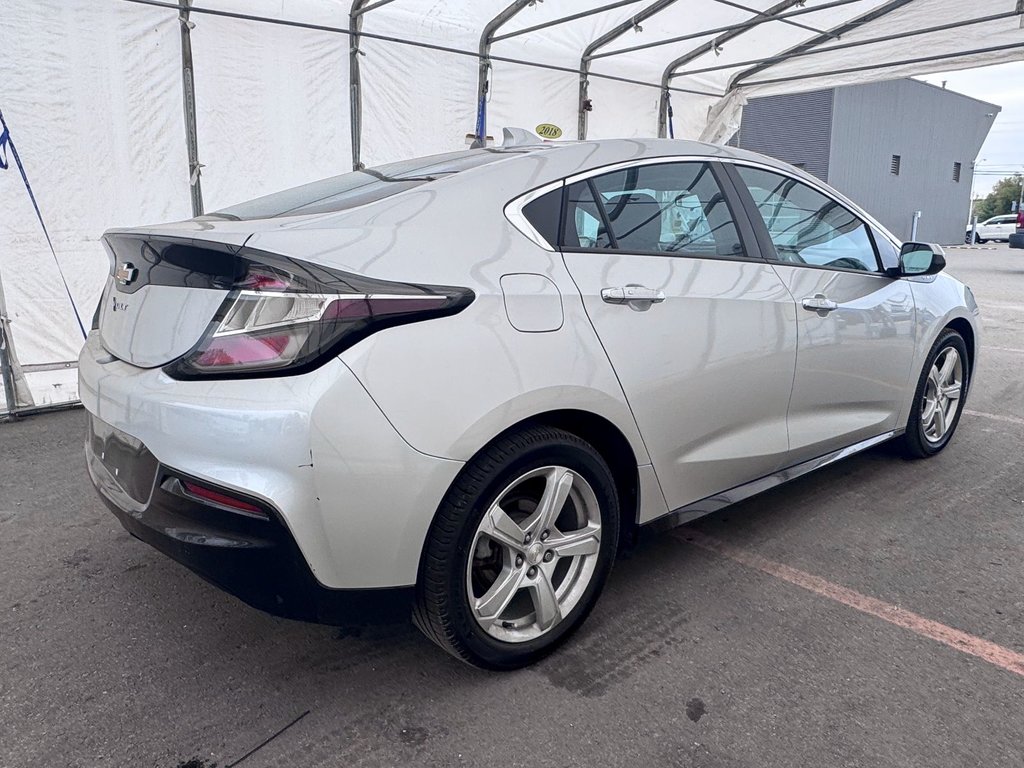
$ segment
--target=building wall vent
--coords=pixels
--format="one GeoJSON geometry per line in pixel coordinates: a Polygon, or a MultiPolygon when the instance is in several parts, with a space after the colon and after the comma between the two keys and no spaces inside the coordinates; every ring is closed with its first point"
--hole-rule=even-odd
{"type": "Polygon", "coordinates": [[[892,175],[900,176],[901,162],[901,155],[892,155],[890,170],[892,175]]]}
{"type": "Polygon", "coordinates": [[[961,179],[961,174],[962,166],[960,162],[953,162],[953,182],[959,183],[961,179]]]}

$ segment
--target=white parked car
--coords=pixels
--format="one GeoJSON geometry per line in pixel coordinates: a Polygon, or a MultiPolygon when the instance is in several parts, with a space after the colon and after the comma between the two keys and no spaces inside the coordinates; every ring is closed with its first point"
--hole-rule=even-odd
{"type": "Polygon", "coordinates": [[[910,454],[924,458],[942,450],[956,430],[979,350],[979,312],[969,288],[944,273],[941,248],[898,242],[861,209],[812,177],[770,158],[724,147],[672,140],[611,140],[462,151],[349,173],[179,223],[106,233],[112,271],[80,362],[80,394],[89,414],[88,467],[100,495],[131,533],[251,604],[275,614],[329,623],[409,615],[430,638],[459,658],[489,668],[522,667],[553,649],[579,626],[596,602],[619,550],[641,526],[679,524],[884,441],[899,439],[910,454]]]}
{"type": "MultiPolygon", "coordinates": [[[[985,243],[991,241],[1008,242],[1010,237],[1017,231],[1018,214],[1008,214],[993,217],[978,223],[974,238],[974,243],[985,243]]],[[[972,227],[968,224],[965,236],[965,242],[971,243],[972,227]]]]}

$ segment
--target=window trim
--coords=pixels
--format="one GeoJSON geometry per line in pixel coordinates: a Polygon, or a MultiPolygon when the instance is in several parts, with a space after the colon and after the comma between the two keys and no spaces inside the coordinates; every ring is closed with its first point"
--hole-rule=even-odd
{"type": "Polygon", "coordinates": [[[892,279],[883,266],[873,234],[873,229],[890,238],[892,243],[896,245],[895,241],[884,228],[862,212],[859,207],[837,195],[831,193],[809,180],[766,164],[739,161],[730,163],[733,183],[758,236],[758,242],[765,260],[772,264],[811,269],[831,271],[892,279]],[[747,167],[772,173],[805,185],[848,211],[865,227],[876,263],[876,270],[870,271],[824,265],[802,264],[784,260],[778,257],[778,252],[767,227],[750,192],[738,171],[738,167],[747,167]]]}
{"type": "MultiPolygon", "coordinates": [[[[764,263],[765,260],[754,231],[746,220],[747,214],[733,187],[732,180],[721,166],[720,159],[701,156],[670,156],[647,158],[622,162],[570,176],[565,179],[565,191],[575,183],[588,182],[604,219],[604,207],[594,188],[593,180],[604,175],[629,168],[652,165],[699,164],[707,165],[725,203],[742,249],[743,255],[727,255],[686,252],[674,252],[628,249],[617,247],[601,248],[592,247],[588,248],[567,246],[564,242],[564,227],[568,225],[568,195],[563,192],[562,200],[563,210],[562,214],[563,230],[559,239],[559,250],[568,253],[592,253],[698,259],[705,259],[746,263],[764,263]]],[[[609,225],[610,238],[614,241],[614,232],[609,225]]]]}
{"type": "MultiPolygon", "coordinates": [[[[771,262],[767,255],[775,252],[773,243],[767,241],[771,248],[766,250],[759,236],[761,229],[767,230],[758,212],[754,209],[755,219],[750,219],[752,199],[737,175],[735,179],[735,166],[744,166],[767,171],[794,178],[848,208],[877,232],[887,238],[898,250],[902,244],[888,229],[854,202],[835,190],[825,187],[820,180],[805,172],[794,173],[784,165],[720,154],[671,154],[618,161],[577,173],[542,185],[512,198],[503,208],[506,219],[527,238],[546,251],[556,253],[563,249],[549,243],[536,231],[522,213],[522,207],[535,199],[556,189],[587,178],[628,167],[673,162],[706,162],[718,167],[729,179],[731,187],[726,194],[727,199],[738,205],[745,215],[735,219],[737,224],[749,226],[750,242],[758,246],[758,259],[771,262]],[[760,229],[756,225],[760,221],[760,229]]],[[[711,257],[750,263],[751,256],[741,258],[711,257]]],[[[858,270],[841,270],[863,275],[877,274],[858,270]]],[[[745,247],[748,240],[744,237],[745,247]]]]}

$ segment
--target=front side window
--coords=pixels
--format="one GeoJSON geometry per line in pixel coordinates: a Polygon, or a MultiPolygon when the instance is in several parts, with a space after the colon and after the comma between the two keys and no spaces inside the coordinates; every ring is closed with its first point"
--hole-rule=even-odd
{"type": "Polygon", "coordinates": [[[637,253],[729,257],[745,255],[731,212],[709,165],[700,161],[637,166],[615,171],[572,184],[568,187],[563,239],[565,247],[584,249],[615,249],[637,253]]]}
{"type": "Polygon", "coordinates": [[[737,171],[748,189],[765,224],[780,261],[828,268],[875,272],[879,271],[877,257],[865,224],[845,207],[796,179],[771,172],[737,165],[737,171]]]}

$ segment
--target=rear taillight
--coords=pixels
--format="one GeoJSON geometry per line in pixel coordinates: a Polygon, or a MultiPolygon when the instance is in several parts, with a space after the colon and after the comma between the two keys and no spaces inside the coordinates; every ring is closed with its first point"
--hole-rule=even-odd
{"type": "Polygon", "coordinates": [[[228,287],[232,289],[202,339],[188,354],[163,369],[177,379],[228,378],[293,374],[308,371],[372,333],[389,327],[457,313],[475,298],[471,289],[381,281],[271,255],[242,252],[239,274],[228,287]]]}
{"type": "Polygon", "coordinates": [[[1016,227],[1019,229],[1024,229],[1024,206],[1017,212],[1017,218],[1016,227]]]}

